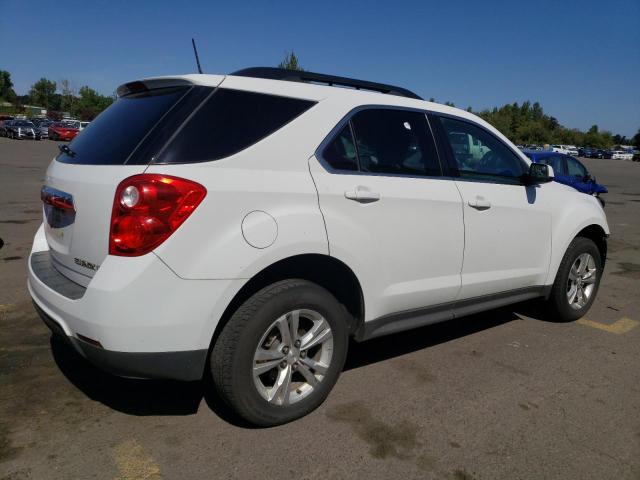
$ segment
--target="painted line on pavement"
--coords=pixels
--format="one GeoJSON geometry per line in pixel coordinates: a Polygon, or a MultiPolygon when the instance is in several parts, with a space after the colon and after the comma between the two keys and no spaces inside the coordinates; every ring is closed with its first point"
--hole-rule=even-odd
{"type": "Polygon", "coordinates": [[[159,466],[155,462],[152,456],[150,456],[136,440],[131,439],[123,442],[116,446],[113,450],[115,462],[119,471],[119,475],[114,480],[163,480],[159,466]]]}
{"type": "Polygon", "coordinates": [[[612,324],[606,324],[597,322],[584,318],[578,319],[576,323],[605,331],[610,333],[619,334],[623,334],[628,332],[640,325],[640,322],[624,317],[618,320],[612,324]]]}

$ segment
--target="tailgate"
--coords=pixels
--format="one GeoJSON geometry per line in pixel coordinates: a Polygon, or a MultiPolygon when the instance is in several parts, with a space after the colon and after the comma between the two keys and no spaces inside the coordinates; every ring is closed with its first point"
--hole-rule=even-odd
{"type": "Polygon", "coordinates": [[[80,285],[87,286],[108,253],[110,222],[116,187],[125,178],[143,172],[146,166],[140,165],[122,166],[72,165],[53,161],[48,170],[42,195],[55,195],[55,200],[44,203],[44,221],[46,237],[51,253],[51,258],[56,269],[80,285]],[[64,207],[67,202],[72,208],[64,207]]]}

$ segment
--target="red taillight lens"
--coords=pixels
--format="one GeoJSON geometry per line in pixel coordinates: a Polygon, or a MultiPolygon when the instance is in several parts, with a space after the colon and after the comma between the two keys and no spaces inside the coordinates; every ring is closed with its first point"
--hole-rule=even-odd
{"type": "Polygon", "coordinates": [[[116,190],[112,212],[109,245],[109,254],[123,256],[138,256],[148,253],[167,239],[191,214],[206,196],[206,189],[198,183],[175,177],[156,174],[143,174],[130,177],[121,182],[116,190]]]}

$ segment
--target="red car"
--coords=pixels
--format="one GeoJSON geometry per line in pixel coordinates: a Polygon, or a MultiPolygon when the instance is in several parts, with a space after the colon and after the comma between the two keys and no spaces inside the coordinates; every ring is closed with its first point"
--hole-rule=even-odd
{"type": "Polygon", "coordinates": [[[64,140],[69,141],[73,139],[79,133],[79,129],[73,125],[68,123],[62,122],[57,122],[48,127],[48,131],[49,135],[49,139],[56,140],[64,140]]]}

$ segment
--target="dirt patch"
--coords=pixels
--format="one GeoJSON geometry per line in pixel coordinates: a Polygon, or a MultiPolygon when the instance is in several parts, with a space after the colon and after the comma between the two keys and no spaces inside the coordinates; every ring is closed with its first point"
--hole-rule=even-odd
{"type": "Polygon", "coordinates": [[[373,416],[367,406],[359,402],[351,402],[334,407],[328,411],[327,416],[332,420],[348,424],[353,429],[355,434],[370,446],[370,453],[372,457],[380,459],[393,458],[404,460],[415,457],[416,451],[421,443],[417,440],[418,426],[404,420],[394,424],[388,424],[373,416]]]}
{"type": "Polygon", "coordinates": [[[424,366],[418,363],[412,361],[407,358],[398,358],[392,362],[393,367],[400,371],[410,373],[418,383],[423,383],[434,382],[437,378],[429,372],[424,366]]]}
{"type": "Polygon", "coordinates": [[[0,220],[0,224],[5,224],[22,225],[26,224],[30,222],[36,221],[36,219],[29,219],[27,220],[0,220]]]}
{"type": "Polygon", "coordinates": [[[450,477],[453,480],[474,480],[474,477],[465,470],[462,470],[458,469],[453,472],[450,477]]]}
{"type": "Polygon", "coordinates": [[[0,423],[0,463],[5,462],[14,458],[17,457],[22,449],[22,447],[17,447],[13,446],[9,438],[9,429],[4,423],[0,423]]]}
{"type": "Polygon", "coordinates": [[[625,250],[632,250],[636,251],[640,250],[639,246],[632,244],[623,240],[615,239],[616,238],[608,240],[608,252],[613,253],[625,250]]]}
{"type": "Polygon", "coordinates": [[[624,277],[635,279],[640,279],[640,264],[633,263],[629,262],[621,262],[616,264],[621,270],[610,273],[613,275],[625,276],[624,277]]]}

